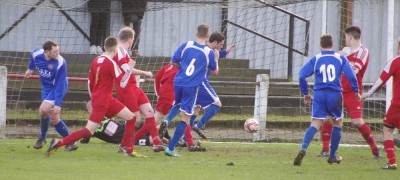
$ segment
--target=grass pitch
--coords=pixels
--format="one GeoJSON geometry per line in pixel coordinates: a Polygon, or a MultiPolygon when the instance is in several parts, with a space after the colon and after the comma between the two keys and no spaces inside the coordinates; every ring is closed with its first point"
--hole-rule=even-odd
{"type": "Polygon", "coordinates": [[[340,147],[339,153],[344,159],[342,163],[330,165],[326,162],[326,158],[316,157],[320,150],[320,143],[312,143],[303,162],[302,166],[293,166],[293,161],[300,147],[300,144],[235,143],[222,143],[202,142],[203,147],[209,148],[207,152],[189,152],[184,148],[178,148],[178,152],[181,156],[176,158],[165,156],[162,152],[158,153],[152,152],[151,147],[136,146],[136,150],[140,153],[149,156],[148,158],[136,158],[126,157],[121,154],[117,153],[117,145],[106,143],[92,137],[90,144],[79,144],[79,150],[72,152],[66,152],[60,149],[48,159],[43,156],[48,146],[48,142],[42,150],[33,149],[34,139],[0,139],[0,179],[138,179],[142,178],[149,179],[278,179],[392,179],[398,177],[400,170],[383,170],[379,168],[386,163],[385,153],[381,152],[384,158],[380,160],[374,160],[368,147],[340,147]]]}

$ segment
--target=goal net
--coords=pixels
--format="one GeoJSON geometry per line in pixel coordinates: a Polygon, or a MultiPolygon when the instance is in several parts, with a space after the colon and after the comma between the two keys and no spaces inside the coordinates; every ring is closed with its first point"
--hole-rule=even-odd
{"type": "MultiPolygon", "coordinates": [[[[21,136],[36,136],[39,132],[38,110],[40,103],[40,84],[38,79],[25,79],[21,78],[27,68],[31,50],[41,46],[45,40],[54,40],[60,45],[61,55],[67,60],[68,74],[70,78],[69,91],[64,99],[62,117],[72,130],[85,125],[88,114],[85,109],[85,102],[89,100],[85,79],[92,59],[98,51],[102,41],[107,36],[116,36],[119,29],[127,24],[135,29],[138,25],[134,18],[141,18],[140,32],[133,50],[133,58],[137,61],[136,68],[156,73],[163,65],[169,63],[171,56],[178,46],[186,41],[195,39],[196,27],[202,23],[208,24],[212,32],[217,31],[222,33],[226,36],[225,48],[233,44],[237,45],[227,56],[219,61],[220,71],[218,76],[210,78],[211,84],[219,96],[223,105],[219,113],[206,124],[205,132],[209,139],[220,141],[248,141],[253,139],[290,142],[300,140],[309,123],[310,108],[304,105],[298,87],[298,73],[302,65],[320,51],[319,38],[324,29],[334,36],[335,50],[343,46],[343,29],[350,24],[359,25],[363,31],[363,44],[372,49],[379,47],[377,52],[371,50],[371,58],[376,64],[370,63],[365,80],[366,84],[373,82],[384,63],[375,62],[385,57],[380,53],[385,48],[381,46],[384,40],[374,41],[384,36],[384,1],[363,1],[359,0],[337,1],[262,0],[247,1],[231,0],[207,0],[133,1],[137,3],[148,3],[144,9],[121,0],[110,1],[104,0],[99,1],[94,5],[84,0],[5,0],[0,3],[0,66],[6,66],[8,71],[7,88],[7,126],[6,135],[10,137],[21,136]],[[254,136],[242,130],[244,121],[252,116],[258,118],[262,127],[260,133],[254,136]],[[380,18],[368,18],[373,15],[368,11],[375,8],[380,11],[380,18]],[[263,79],[257,82],[257,75],[266,74],[263,79]],[[327,8],[325,12],[320,8],[325,4],[327,8]],[[375,34],[377,24],[382,25],[375,34]]],[[[365,117],[377,129],[381,128],[378,123],[385,113],[385,91],[365,103],[365,117]]],[[[152,79],[141,77],[140,86],[148,96],[153,106],[157,104],[152,79]]],[[[353,125],[346,123],[344,130],[350,133],[354,132],[353,125]]],[[[50,127],[50,134],[56,132],[50,127]]],[[[173,125],[168,131],[174,131],[173,125]]]]}

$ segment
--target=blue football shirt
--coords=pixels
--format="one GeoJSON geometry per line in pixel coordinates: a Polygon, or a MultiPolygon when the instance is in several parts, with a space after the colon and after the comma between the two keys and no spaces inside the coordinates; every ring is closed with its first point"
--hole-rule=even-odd
{"type": "Polygon", "coordinates": [[[191,87],[196,87],[200,85],[203,80],[207,79],[207,70],[216,70],[217,65],[216,65],[214,52],[209,47],[205,45],[201,45],[194,41],[188,41],[180,46],[175,52],[172,58],[172,62],[176,63],[180,63],[180,69],[175,76],[174,82],[174,86],[191,87]]]}

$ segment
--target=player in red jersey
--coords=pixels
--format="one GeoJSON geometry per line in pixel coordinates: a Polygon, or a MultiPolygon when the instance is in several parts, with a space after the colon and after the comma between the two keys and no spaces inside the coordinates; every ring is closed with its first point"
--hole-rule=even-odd
{"type": "MultiPolygon", "coordinates": [[[[120,45],[118,49],[118,54],[113,58],[120,66],[123,71],[123,75],[116,79],[116,91],[118,99],[130,110],[136,115],[136,120],[140,121],[140,117],[141,113],[147,118],[143,126],[134,136],[135,140],[133,142],[141,138],[145,134],[150,133],[154,143],[153,148],[154,151],[157,152],[164,150],[164,146],[163,146],[159,137],[154,116],[154,111],[146,95],[141,88],[137,86],[136,76],[130,76],[130,72],[133,75],[144,75],[152,78],[153,74],[149,71],[143,71],[124,65],[128,62],[134,62],[129,56],[127,52],[132,46],[134,39],[135,32],[132,28],[126,27],[120,30],[118,34],[120,45]]],[[[135,128],[135,120],[130,122],[127,122],[125,131],[126,137],[130,137],[135,128]]],[[[119,151],[122,152],[129,148],[127,139],[123,139],[119,147],[119,151]]],[[[129,141],[129,145],[133,145],[133,143],[129,141]]]]}
{"type": "MultiPolygon", "coordinates": [[[[369,59],[369,53],[368,49],[364,47],[361,43],[361,31],[359,27],[355,26],[351,26],[345,30],[346,44],[347,47],[343,48],[342,55],[346,56],[350,63],[357,78],[360,94],[362,91],[362,80],[368,65],[369,59]]],[[[381,157],[373,135],[372,136],[371,131],[369,125],[365,123],[362,118],[362,102],[357,100],[352,90],[349,82],[347,78],[342,78],[343,97],[344,101],[344,106],[349,114],[353,125],[358,128],[359,132],[365,140],[370,146],[372,153],[374,157],[379,159],[381,157]]],[[[329,156],[329,144],[333,126],[332,121],[329,117],[328,120],[324,122],[321,132],[321,136],[323,147],[320,155],[325,157],[329,156]]]]}
{"type": "Polygon", "coordinates": [[[158,97],[157,102],[157,104],[155,108],[155,115],[156,123],[159,124],[161,123],[161,119],[165,117],[166,116],[173,105],[175,99],[173,83],[175,74],[180,70],[176,68],[176,67],[169,63],[165,65],[156,73],[155,78],[154,85],[156,96],[158,97]]]}
{"type": "MultiPolygon", "coordinates": [[[[104,117],[110,117],[117,116],[122,119],[128,121],[134,120],[135,115],[121,103],[112,96],[112,91],[115,79],[121,75],[121,70],[111,58],[117,54],[118,39],[110,37],[105,40],[104,47],[106,51],[103,55],[95,58],[92,62],[89,72],[89,92],[91,96],[92,104],[93,108],[85,128],[83,128],[74,132],[60,140],[55,138],[51,142],[45,156],[49,156],[53,152],[54,152],[60,147],[77,141],[82,138],[91,137],[102,121],[104,117]]],[[[126,138],[133,142],[133,136],[126,138]]],[[[133,149],[129,152],[127,149],[127,153],[132,153],[133,149]]]]}
{"type": "MultiPolygon", "coordinates": [[[[370,96],[383,86],[387,81],[391,77],[393,77],[393,95],[390,106],[387,112],[383,121],[384,124],[383,131],[384,149],[387,155],[388,161],[389,161],[386,165],[381,168],[384,169],[397,170],[396,157],[394,150],[394,145],[395,146],[394,142],[393,135],[394,128],[400,129],[400,90],[399,92],[400,86],[400,56],[398,56],[393,59],[387,63],[379,78],[369,90],[369,91],[363,94],[362,98],[364,99],[370,96]]],[[[398,47],[398,52],[400,55],[400,41],[398,47]]]]}

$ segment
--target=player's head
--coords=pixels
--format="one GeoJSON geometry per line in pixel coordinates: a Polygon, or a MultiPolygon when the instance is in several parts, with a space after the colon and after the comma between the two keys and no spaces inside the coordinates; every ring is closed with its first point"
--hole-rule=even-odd
{"type": "Polygon", "coordinates": [[[322,49],[332,49],[333,45],[333,39],[331,35],[330,34],[326,34],[326,35],[321,36],[320,41],[320,45],[322,49]]]}
{"type": "Polygon", "coordinates": [[[361,37],[361,29],[359,27],[355,26],[351,26],[345,29],[346,46],[351,46],[355,41],[359,41],[361,37]]]}
{"type": "Polygon", "coordinates": [[[197,27],[197,32],[196,34],[197,38],[202,39],[203,39],[207,40],[209,37],[210,36],[209,31],[209,26],[205,24],[202,24],[197,27]]]}
{"type": "Polygon", "coordinates": [[[132,28],[128,27],[125,27],[121,29],[118,33],[118,38],[121,43],[127,43],[129,46],[129,48],[132,47],[134,40],[135,32],[132,28]]]}
{"type": "Polygon", "coordinates": [[[104,48],[107,54],[113,57],[114,56],[118,53],[117,52],[118,40],[116,38],[112,37],[108,37],[107,39],[106,37],[104,44],[104,48]]]}
{"type": "Polygon", "coordinates": [[[218,32],[215,32],[211,34],[209,38],[209,42],[208,44],[211,49],[218,49],[218,50],[222,48],[224,44],[225,38],[222,34],[218,32]]]}
{"type": "Polygon", "coordinates": [[[45,53],[46,59],[56,59],[59,55],[59,48],[58,44],[53,41],[49,40],[47,41],[43,44],[44,55],[45,53]]]}

